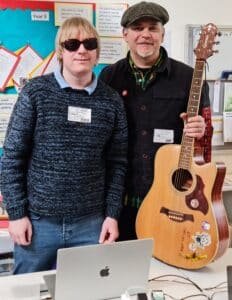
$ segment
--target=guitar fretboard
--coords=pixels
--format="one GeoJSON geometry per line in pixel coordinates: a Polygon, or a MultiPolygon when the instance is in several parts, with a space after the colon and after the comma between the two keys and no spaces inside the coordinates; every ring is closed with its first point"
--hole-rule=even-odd
{"type": "MultiPolygon", "coordinates": [[[[187,113],[188,117],[192,117],[198,115],[200,100],[203,80],[203,76],[205,64],[205,60],[197,60],[195,66],[192,81],[189,98],[187,110],[187,113]]],[[[178,167],[184,169],[189,169],[192,162],[193,153],[194,149],[194,138],[183,135],[181,144],[181,148],[178,167]]]]}

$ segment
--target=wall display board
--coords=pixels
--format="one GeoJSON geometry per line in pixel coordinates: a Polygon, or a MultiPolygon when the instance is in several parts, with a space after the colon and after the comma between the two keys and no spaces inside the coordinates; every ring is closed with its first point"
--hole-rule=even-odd
{"type": "MultiPolygon", "coordinates": [[[[0,0],[0,23],[5,25],[1,26],[0,37],[0,43],[2,47],[18,54],[22,51],[24,51],[26,46],[30,46],[38,55],[41,59],[45,57],[54,50],[54,41],[57,29],[54,25],[54,4],[50,2],[24,1],[5,1],[0,0]]],[[[8,88],[4,90],[4,93],[16,93],[13,82],[9,81],[8,84],[8,88]]]]}
{"type": "MultiPolygon", "coordinates": [[[[215,80],[220,78],[223,71],[228,71],[226,70],[232,71],[232,61],[231,57],[232,41],[232,26],[219,26],[215,24],[218,28],[221,35],[217,39],[219,43],[215,45],[214,49],[219,52],[208,59],[207,79],[215,80]]],[[[185,61],[193,67],[195,60],[194,52],[193,51],[198,41],[200,36],[201,26],[199,25],[186,25],[186,46],[185,61]]]]}
{"type": "Polygon", "coordinates": [[[66,19],[73,16],[80,16],[85,18],[91,23],[95,22],[94,21],[94,16],[93,18],[94,9],[95,5],[92,3],[77,3],[55,2],[55,24],[56,26],[60,26],[63,22],[66,19]]]}
{"type": "MultiPolygon", "coordinates": [[[[0,46],[3,51],[0,53],[10,53],[18,55],[22,52],[26,53],[25,49],[32,49],[33,53],[36,52],[37,59],[35,63],[39,62],[51,52],[54,50],[54,41],[57,29],[54,25],[54,4],[50,2],[24,1],[0,0],[0,22],[1,26],[0,35],[0,46]]],[[[1,89],[0,98],[0,157],[2,153],[2,145],[5,132],[11,111],[15,102],[17,91],[17,84],[15,84],[11,78],[7,78],[7,82],[5,82],[4,87],[1,89]]],[[[10,67],[9,59],[6,61],[6,55],[0,55],[0,60],[1,76],[8,76],[7,72],[4,74],[3,70],[7,70],[6,66],[10,67]]],[[[15,65],[11,71],[15,71],[19,66],[19,62],[15,69],[15,65]]],[[[32,66],[33,60],[31,56],[30,61],[32,66]]],[[[11,55],[11,64],[12,62],[13,55],[11,55]]],[[[26,57],[29,58],[31,53],[26,57]]],[[[23,66],[21,64],[21,72],[23,66]]],[[[9,73],[13,76],[12,72],[9,73]]],[[[3,77],[2,82],[5,80],[3,77]]]]}

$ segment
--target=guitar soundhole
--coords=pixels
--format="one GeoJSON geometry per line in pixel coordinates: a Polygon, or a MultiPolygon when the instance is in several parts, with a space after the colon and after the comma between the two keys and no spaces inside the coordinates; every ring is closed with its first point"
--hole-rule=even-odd
{"type": "Polygon", "coordinates": [[[182,191],[187,191],[191,188],[193,180],[191,173],[187,170],[180,168],[181,169],[177,169],[173,174],[172,179],[172,183],[177,190],[182,191]]]}

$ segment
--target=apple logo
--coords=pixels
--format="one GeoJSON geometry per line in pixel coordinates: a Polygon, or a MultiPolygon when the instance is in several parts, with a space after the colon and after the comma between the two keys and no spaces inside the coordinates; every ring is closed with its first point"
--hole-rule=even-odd
{"type": "Polygon", "coordinates": [[[99,272],[101,277],[104,277],[109,276],[110,272],[109,274],[109,268],[107,265],[106,267],[100,270],[100,272],[99,272]]]}

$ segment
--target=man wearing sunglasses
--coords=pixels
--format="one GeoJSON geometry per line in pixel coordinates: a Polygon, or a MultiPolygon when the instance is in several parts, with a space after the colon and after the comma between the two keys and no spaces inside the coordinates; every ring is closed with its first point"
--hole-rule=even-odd
{"type": "Polygon", "coordinates": [[[166,9],[156,3],[143,1],[129,7],[124,13],[121,20],[121,24],[123,28],[123,37],[130,49],[126,58],[121,60],[114,64],[105,68],[100,74],[100,78],[116,90],[123,98],[127,114],[129,139],[128,172],[126,179],[126,195],[122,212],[119,222],[120,239],[124,240],[136,238],[135,227],[135,221],[138,209],[142,201],[150,189],[154,176],[154,157],[160,146],[169,143],[180,144],[183,132],[191,137],[197,138],[204,148],[205,161],[210,161],[211,139],[212,134],[210,104],[207,85],[203,86],[200,108],[201,115],[191,118],[184,124],[183,119],[187,120],[185,112],[187,105],[193,72],[192,68],[182,63],[168,57],[166,50],[161,45],[164,39],[165,30],[164,25],[169,21],[169,15],[166,9]]]}
{"type": "Polygon", "coordinates": [[[122,101],[116,92],[95,77],[92,70],[98,59],[100,50],[99,37],[93,26],[86,19],[75,17],[65,21],[57,33],[56,42],[56,50],[60,68],[53,73],[30,80],[21,90],[11,118],[5,140],[2,161],[1,189],[9,218],[9,231],[15,243],[14,255],[15,259],[14,274],[39,271],[51,269],[55,265],[57,249],[61,248],[98,243],[110,243],[116,240],[118,236],[118,229],[117,220],[120,214],[126,165],[127,145],[127,127],[126,118],[122,101]]]}

